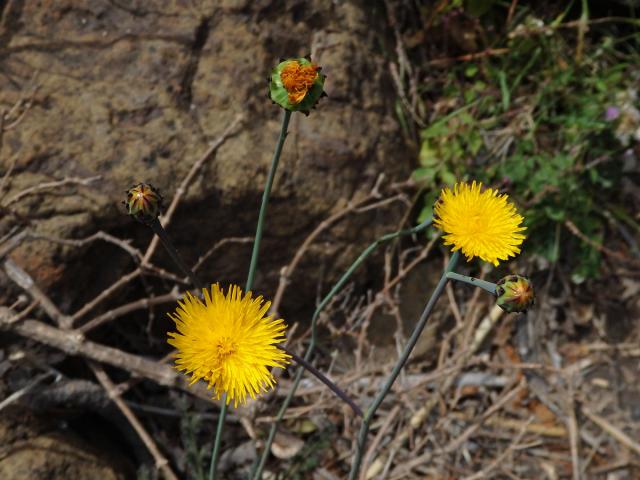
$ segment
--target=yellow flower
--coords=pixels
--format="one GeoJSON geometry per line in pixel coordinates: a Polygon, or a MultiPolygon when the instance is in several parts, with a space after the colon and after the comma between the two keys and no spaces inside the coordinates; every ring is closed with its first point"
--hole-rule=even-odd
{"type": "Polygon", "coordinates": [[[252,298],[252,292],[243,293],[239,287],[231,285],[225,295],[218,284],[213,284],[211,290],[203,289],[204,302],[188,293],[170,317],[175,321],[178,332],[169,332],[168,343],[177,348],[176,368],[192,375],[191,384],[201,379],[207,381],[215,393],[214,397],[220,399],[223,393],[227,393],[227,405],[232,399],[235,407],[246,402],[247,395],[254,399],[256,395],[267,391],[274,386],[275,380],[268,367],[284,367],[290,357],[275,345],[283,340],[286,327],[282,319],[273,320],[273,316],[266,316],[271,302],[264,302],[262,297],[252,298]]]}
{"type": "Polygon", "coordinates": [[[482,183],[472,182],[471,186],[467,182],[457,183],[452,190],[448,188],[443,189],[434,208],[434,225],[444,232],[445,245],[454,245],[453,251],[461,250],[469,261],[476,256],[497,266],[500,260],[506,260],[520,252],[519,248],[526,236],[520,233],[527,228],[520,226],[524,218],[518,214],[514,205],[508,202],[508,195],[499,195],[497,190],[488,189],[482,190],[482,183]]]}

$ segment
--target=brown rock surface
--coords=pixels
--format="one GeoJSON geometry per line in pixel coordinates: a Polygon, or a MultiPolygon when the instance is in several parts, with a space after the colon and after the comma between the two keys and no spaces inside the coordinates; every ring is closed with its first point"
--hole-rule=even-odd
{"type": "MultiPolygon", "coordinates": [[[[6,110],[37,87],[33,105],[18,126],[3,135],[0,176],[17,160],[5,199],[30,186],[66,177],[103,177],[89,187],[71,186],[40,195],[30,195],[11,207],[13,212],[42,234],[78,239],[101,229],[133,240],[142,248],[151,233],[123,216],[120,204],[124,190],[137,181],[153,182],[169,199],[192,164],[239,113],[247,113],[241,132],[226,141],[189,190],[169,231],[189,262],[222,237],[253,234],[260,197],[279,127],[281,111],[266,99],[266,78],[279,57],[302,55],[311,51],[327,75],[328,98],[308,117],[294,113],[269,212],[257,288],[272,289],[280,267],[287,262],[303,237],[319,222],[354,198],[366,194],[383,171],[390,180],[404,180],[413,166],[393,116],[394,96],[383,55],[377,51],[386,25],[384,17],[377,19],[369,2],[297,1],[207,1],[165,0],[124,2],[113,0],[6,1],[2,12],[0,106],[6,110]]],[[[42,241],[29,241],[20,246],[12,255],[45,289],[54,287],[56,299],[69,309],[90,298],[130,267],[130,258],[104,243],[81,250],[42,241]],[[81,291],[69,287],[83,280],[81,291]]],[[[367,242],[396,225],[400,212],[389,208],[335,229],[313,253],[334,268],[343,267],[367,242]]],[[[234,246],[206,265],[204,279],[243,282],[251,246],[234,246]]],[[[302,276],[299,290],[315,294],[316,279],[302,276]]]]}
{"type": "MultiPolygon", "coordinates": [[[[54,431],[43,422],[22,410],[13,410],[10,415],[6,411],[0,418],[0,477],[4,480],[55,480],[60,479],[71,480],[124,480],[133,476],[132,468],[112,454],[100,454],[89,445],[69,432],[54,431]]],[[[93,433],[94,438],[102,435],[97,431],[93,433]]]]}

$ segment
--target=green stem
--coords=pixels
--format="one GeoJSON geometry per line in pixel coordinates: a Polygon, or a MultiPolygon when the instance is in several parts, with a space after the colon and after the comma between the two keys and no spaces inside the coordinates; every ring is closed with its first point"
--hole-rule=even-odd
{"type": "MultiPolygon", "coordinates": [[[[309,362],[313,354],[317,341],[317,321],[322,311],[332,299],[343,287],[357,269],[376,248],[381,244],[390,241],[399,237],[416,234],[428,228],[432,223],[432,218],[429,219],[413,228],[399,231],[384,235],[369,245],[352,264],[332,288],[315,309],[311,321],[311,337],[309,345],[304,358],[305,361],[309,362]]],[[[287,396],[282,403],[275,420],[272,424],[260,458],[258,463],[254,463],[250,477],[254,480],[259,480],[269,455],[271,445],[274,440],[278,425],[283,418],[285,413],[293,398],[304,373],[304,369],[300,367],[296,371],[295,378],[291,389],[287,396]]]]}
{"type": "Polygon", "coordinates": [[[226,403],[227,395],[226,392],[222,397],[222,404],[219,415],[219,419],[216,430],[216,435],[212,452],[209,471],[209,480],[214,480],[216,477],[216,469],[221,443],[221,439],[224,428],[225,423],[224,421],[226,417],[228,407],[227,406],[227,401],[226,403]]]}
{"type": "MultiPolygon", "coordinates": [[[[193,285],[201,291],[203,287],[203,284],[189,267],[184,262],[164,229],[158,219],[154,219],[149,225],[158,236],[161,242],[173,260],[180,269],[190,280],[193,285]]],[[[208,479],[215,480],[215,471],[221,443],[221,439],[227,410],[226,393],[222,397],[222,402],[211,459],[208,479]]]]}
{"type": "Polygon", "coordinates": [[[277,142],[267,180],[263,193],[256,230],[248,276],[245,291],[249,291],[253,286],[259,254],[259,249],[262,237],[268,202],[276,171],[283,147],[287,134],[287,130],[291,114],[290,110],[284,110],[280,134],[277,142]]]}
{"type": "Polygon", "coordinates": [[[457,281],[481,288],[486,291],[494,295],[496,294],[496,284],[472,277],[463,275],[453,272],[448,272],[447,277],[448,279],[457,281]]]}
{"type": "Polygon", "coordinates": [[[448,273],[454,269],[457,263],[459,256],[459,252],[454,252],[438,284],[421,315],[421,316],[413,331],[411,336],[401,355],[382,388],[367,411],[363,420],[357,441],[355,454],[349,476],[349,480],[356,480],[359,472],[371,421],[408,359],[420,336],[437,301],[444,290],[448,280],[448,273]]]}
{"type": "MultiPolygon", "coordinates": [[[[260,210],[257,224],[249,270],[245,287],[245,293],[252,289],[255,277],[259,254],[259,249],[264,228],[267,207],[275,175],[286,136],[291,115],[291,111],[285,110],[283,115],[280,133],[273,156],[267,180],[264,188],[260,210]]],[[[209,480],[216,480],[216,468],[221,439],[227,412],[226,403],[226,393],[223,399],[223,406],[220,412],[212,454],[209,476],[209,480]]]]}

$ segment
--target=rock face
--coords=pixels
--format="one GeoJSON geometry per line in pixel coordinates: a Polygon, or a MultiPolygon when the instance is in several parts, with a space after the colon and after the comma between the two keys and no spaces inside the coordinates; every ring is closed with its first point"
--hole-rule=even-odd
{"type": "MultiPolygon", "coordinates": [[[[309,117],[296,113],[292,118],[269,209],[256,290],[272,296],[280,268],[290,261],[298,246],[320,221],[340,210],[351,200],[364,197],[384,172],[387,184],[407,178],[413,166],[413,156],[407,152],[394,116],[395,95],[380,47],[385,42],[386,18],[367,1],[177,0],[13,0],[0,3],[0,108],[8,115],[0,149],[0,251],[7,234],[26,228],[50,239],[25,241],[10,255],[66,313],[71,313],[135,266],[130,256],[110,243],[96,242],[78,247],[52,242],[51,238],[84,238],[100,230],[128,240],[143,250],[152,233],[123,214],[124,190],[141,180],[156,185],[169,202],[188,170],[240,113],[245,119],[236,134],[226,140],[189,187],[168,230],[189,264],[222,238],[253,235],[261,196],[283,112],[266,98],[268,73],[281,57],[296,57],[311,53],[327,75],[326,90],[329,95],[309,117]],[[101,178],[87,186],[71,184],[41,189],[62,179],[97,177],[101,178]],[[31,194],[15,197],[33,186],[31,194]],[[18,124],[11,125],[24,112],[18,124]]],[[[347,217],[318,240],[294,276],[281,310],[285,318],[298,319],[296,313],[313,307],[319,281],[335,278],[362,248],[382,233],[395,228],[405,211],[397,202],[379,210],[347,217]]],[[[0,463],[0,478],[123,478],[91,454],[55,434],[34,435],[26,449],[0,463]]],[[[229,244],[205,263],[199,274],[206,281],[245,283],[251,244],[229,244]]],[[[133,283],[128,299],[167,292],[172,284],[149,281],[133,283]]],[[[0,306],[14,301],[18,291],[0,269],[0,306]]],[[[117,347],[149,354],[150,345],[121,343],[117,347]]],[[[155,261],[174,273],[175,268],[159,248],[155,261]]],[[[122,337],[107,335],[125,325],[120,323],[98,340],[113,344],[122,337]]],[[[154,346],[166,351],[165,329],[154,346]]],[[[118,304],[99,305],[105,310],[118,304]]]]}
{"type": "MultiPolygon", "coordinates": [[[[122,458],[115,455],[112,449],[110,454],[101,454],[87,446],[87,442],[80,439],[68,432],[53,431],[51,426],[46,426],[48,422],[37,419],[23,410],[13,411],[9,414],[5,413],[0,417],[0,478],[7,480],[19,480],[28,479],[33,480],[56,479],[91,480],[99,479],[108,480],[123,480],[134,477],[133,467],[122,458]]],[[[93,431],[93,442],[102,435],[100,431],[93,431]]],[[[103,448],[104,452],[109,452],[108,448],[103,448]]]]}
{"type": "MultiPolygon", "coordinates": [[[[236,135],[227,140],[191,185],[169,230],[189,263],[222,237],[253,234],[263,184],[279,130],[281,111],[266,98],[266,77],[279,58],[311,53],[327,75],[326,91],[329,95],[309,117],[294,113],[270,204],[257,288],[270,293],[281,266],[288,262],[301,240],[319,221],[370,190],[379,174],[384,173],[389,180],[405,180],[413,164],[393,115],[395,96],[379,46],[384,42],[386,18],[367,2],[202,0],[107,1],[103,0],[29,0],[5,2],[2,11],[0,105],[7,110],[21,99],[34,99],[19,125],[3,134],[0,176],[16,161],[3,201],[28,187],[69,177],[102,176],[89,186],[66,186],[29,195],[2,211],[1,229],[23,222],[42,235],[80,239],[100,229],[133,240],[142,249],[150,237],[150,231],[123,216],[120,204],[125,189],[139,181],[151,182],[169,199],[191,166],[239,113],[246,119],[236,135]]],[[[130,257],[104,242],[80,249],[38,240],[23,243],[12,255],[45,289],[53,289],[55,298],[69,309],[77,306],[132,267],[130,257]],[[73,286],[90,278],[79,290],[73,286]]],[[[320,260],[337,269],[378,234],[395,227],[400,215],[392,206],[334,230],[313,253],[315,267],[320,260]]],[[[231,246],[205,265],[202,276],[212,281],[245,281],[251,244],[231,246]]],[[[317,279],[301,275],[299,292],[315,293],[317,279]]]]}

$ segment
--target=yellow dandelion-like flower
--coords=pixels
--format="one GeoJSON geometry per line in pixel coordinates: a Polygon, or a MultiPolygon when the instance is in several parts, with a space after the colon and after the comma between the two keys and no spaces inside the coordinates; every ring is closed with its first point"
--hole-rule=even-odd
{"type": "Polygon", "coordinates": [[[473,181],[471,185],[465,182],[457,183],[452,190],[448,188],[443,189],[434,208],[434,225],[443,231],[445,244],[454,246],[453,251],[461,250],[469,261],[476,256],[497,266],[500,260],[506,260],[511,256],[518,254],[525,235],[521,234],[527,227],[520,226],[524,218],[517,213],[515,206],[508,202],[507,194],[499,195],[498,190],[488,189],[482,190],[482,184],[473,181]]]}
{"type": "Polygon", "coordinates": [[[170,317],[175,321],[178,332],[169,332],[168,343],[177,348],[176,368],[192,375],[191,384],[203,378],[214,390],[216,399],[220,399],[223,393],[227,394],[227,404],[233,400],[235,407],[246,402],[247,394],[253,399],[262,392],[266,392],[276,384],[269,367],[284,367],[290,356],[275,346],[283,341],[286,328],[284,321],[266,315],[271,303],[263,301],[263,297],[252,298],[251,291],[244,294],[238,286],[231,285],[225,295],[218,284],[213,284],[211,290],[203,289],[204,302],[188,293],[170,317]]]}

